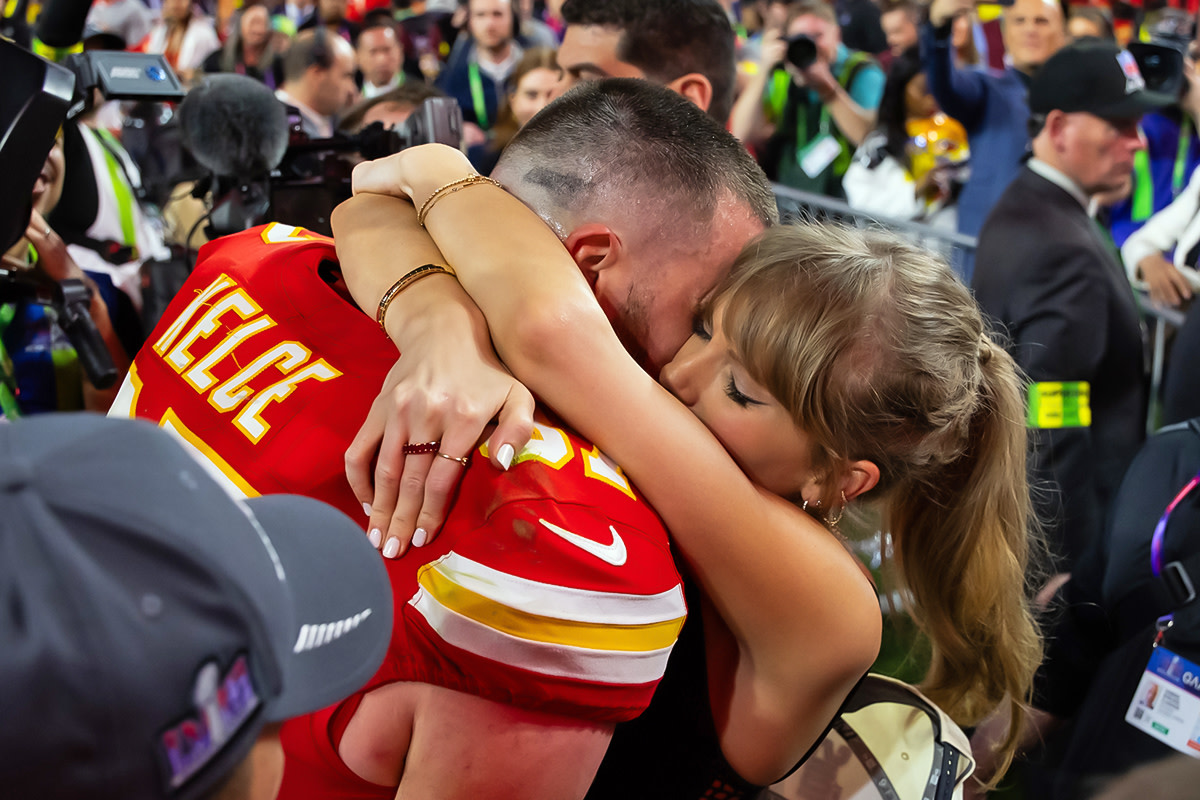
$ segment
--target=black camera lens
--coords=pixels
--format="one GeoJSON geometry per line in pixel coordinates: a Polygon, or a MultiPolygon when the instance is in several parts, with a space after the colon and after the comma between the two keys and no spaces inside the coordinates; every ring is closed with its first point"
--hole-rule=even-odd
{"type": "Polygon", "coordinates": [[[787,38],[786,61],[801,70],[809,68],[815,61],[817,56],[816,41],[806,34],[797,34],[787,38]]]}

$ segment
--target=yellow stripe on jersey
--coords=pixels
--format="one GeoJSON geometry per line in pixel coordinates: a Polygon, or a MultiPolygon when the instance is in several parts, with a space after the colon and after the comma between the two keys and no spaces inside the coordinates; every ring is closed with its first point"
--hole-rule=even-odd
{"type": "Polygon", "coordinates": [[[662,592],[654,594],[635,594],[593,591],[540,582],[511,575],[452,552],[427,567],[435,568],[457,584],[507,606],[530,613],[545,613],[546,609],[553,609],[555,619],[629,625],[656,623],[686,617],[686,607],[681,586],[677,584],[662,592]]]}
{"type": "Polygon", "coordinates": [[[450,645],[502,664],[545,675],[615,685],[637,685],[661,680],[672,648],[647,651],[615,651],[541,642],[512,636],[455,613],[440,605],[425,590],[419,590],[409,602],[427,621],[441,639],[450,645]]]}
{"type": "Polygon", "coordinates": [[[261,494],[243,478],[210,446],[201,438],[187,427],[173,410],[168,409],[160,420],[159,425],[177,436],[208,472],[231,496],[253,498],[261,494]]]}
{"type": "Polygon", "coordinates": [[[420,570],[418,580],[421,587],[446,609],[502,632],[521,638],[579,647],[625,651],[644,651],[672,647],[683,624],[683,618],[639,625],[617,625],[601,622],[583,622],[558,620],[552,617],[519,611],[458,585],[434,568],[426,566],[420,570]]]}
{"type": "Polygon", "coordinates": [[[643,684],[660,679],[687,612],[679,584],[665,591],[642,595],[579,589],[513,576],[452,552],[419,570],[420,587],[409,603],[446,643],[492,660],[547,675],[614,684],[643,684]]]}

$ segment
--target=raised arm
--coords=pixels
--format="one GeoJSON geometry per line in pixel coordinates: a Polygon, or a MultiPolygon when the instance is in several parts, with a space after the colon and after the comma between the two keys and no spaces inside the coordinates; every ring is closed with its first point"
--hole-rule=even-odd
{"type": "MultiPolygon", "coordinates": [[[[429,209],[425,224],[488,320],[496,348],[512,371],[561,416],[618,461],[667,523],[676,543],[735,642],[734,657],[722,660],[710,653],[712,701],[726,757],[745,778],[764,784],[780,777],[819,736],[845,696],[872,661],[878,648],[880,621],[875,593],[845,550],[820,525],[792,505],[753,486],[707,428],[638,367],[622,347],[581,274],[552,231],[518,201],[495,187],[482,185],[443,196],[429,209]]],[[[356,188],[406,194],[420,206],[440,187],[469,173],[461,155],[450,149],[415,148],[397,155],[398,171],[358,168],[356,188]]],[[[375,308],[381,288],[396,279],[378,252],[344,266],[352,293],[363,308],[375,308]]],[[[341,236],[357,236],[361,228],[356,204],[395,202],[359,196],[347,204],[341,236]]]]}
{"type": "Polygon", "coordinates": [[[961,69],[954,63],[954,49],[951,39],[951,26],[956,15],[970,12],[974,5],[974,0],[935,0],[929,11],[929,21],[922,25],[920,32],[921,56],[930,91],[943,111],[959,121],[970,131],[980,120],[985,104],[986,82],[981,72],[961,69]]]}

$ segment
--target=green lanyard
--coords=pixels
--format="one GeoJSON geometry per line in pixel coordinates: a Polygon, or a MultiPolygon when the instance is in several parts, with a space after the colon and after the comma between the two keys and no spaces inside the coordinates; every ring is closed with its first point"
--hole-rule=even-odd
{"type": "Polygon", "coordinates": [[[1186,162],[1190,144],[1191,130],[1191,119],[1185,115],[1181,124],[1176,158],[1173,170],[1172,187],[1173,198],[1178,196],[1186,182],[1186,162]]]}
{"type": "MultiPolygon", "coordinates": [[[[0,337],[0,411],[6,419],[12,420],[19,418],[21,414],[16,398],[17,388],[13,364],[0,337]]],[[[14,319],[16,308],[15,304],[0,305],[0,334],[1,336],[14,319]]]]}
{"type": "MultiPolygon", "coordinates": [[[[1151,174],[1149,156],[1146,150],[1142,149],[1134,153],[1134,164],[1135,182],[1131,213],[1131,219],[1136,222],[1146,221],[1154,212],[1153,181],[1151,174]]],[[[1181,123],[1177,151],[1172,174],[1172,198],[1177,197],[1186,183],[1186,168],[1192,127],[1190,119],[1186,115],[1181,123]]]]}
{"type": "Polygon", "coordinates": [[[479,126],[486,131],[489,127],[489,123],[485,98],[478,64],[473,61],[468,64],[468,75],[474,110],[479,126]]]}
{"type": "Polygon", "coordinates": [[[136,249],[137,244],[133,208],[134,199],[132,190],[117,159],[116,153],[119,145],[110,132],[98,127],[95,132],[101,141],[111,182],[113,187],[122,235],[122,244],[136,249]]]}

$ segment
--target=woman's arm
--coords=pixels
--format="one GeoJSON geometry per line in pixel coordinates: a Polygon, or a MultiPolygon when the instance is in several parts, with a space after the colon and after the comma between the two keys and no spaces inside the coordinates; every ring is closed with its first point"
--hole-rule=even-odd
{"type": "Polygon", "coordinates": [[[739,140],[760,147],[775,131],[778,120],[768,120],[764,108],[765,96],[776,66],[783,61],[786,50],[786,44],[779,31],[766,31],[763,36],[760,58],[756,71],[752,74],[733,106],[730,119],[730,132],[739,140]]]}
{"type": "MultiPolygon", "coordinates": [[[[581,274],[552,231],[517,200],[492,186],[474,186],[441,199],[430,210],[425,223],[490,323],[494,343],[505,362],[546,403],[618,462],[663,518],[737,647],[732,658],[711,660],[714,707],[726,756],[745,778],[764,783],[779,777],[818,738],[840,703],[877,653],[881,623],[875,594],[850,554],[818,523],[785,501],[756,489],[700,421],[637,366],[622,347],[581,274]]],[[[420,205],[441,185],[469,173],[460,154],[447,148],[420,152],[417,147],[401,154],[395,179],[377,165],[355,174],[356,188],[403,191],[420,205]]],[[[389,282],[385,258],[367,258],[343,265],[352,293],[362,306],[373,309],[379,287],[389,282]]]]}
{"type": "Polygon", "coordinates": [[[1193,176],[1183,191],[1169,205],[1150,217],[1142,227],[1132,233],[1122,246],[1121,253],[1130,280],[1137,288],[1144,282],[1154,302],[1175,306],[1183,299],[1191,296],[1191,288],[1182,270],[1189,248],[1181,243],[1196,226],[1196,215],[1200,202],[1200,170],[1193,176]],[[1176,250],[1174,264],[1166,260],[1164,252],[1176,250]]]}
{"type": "MultiPolygon", "coordinates": [[[[439,451],[456,456],[472,452],[489,422],[499,415],[499,423],[488,439],[490,459],[499,468],[507,469],[513,452],[523,447],[531,432],[534,401],[528,391],[507,372],[492,349],[486,323],[475,305],[451,276],[436,274],[421,279],[395,296],[387,310],[388,333],[402,354],[346,454],[347,475],[355,496],[369,509],[371,538],[390,558],[404,554],[411,540],[420,546],[431,537],[415,531],[436,532],[444,519],[445,509],[463,471],[459,463],[430,454],[403,456],[402,449],[407,442],[440,441],[439,451]]],[[[390,273],[426,263],[445,264],[445,258],[416,221],[416,210],[407,202],[367,195],[335,209],[331,219],[342,264],[366,261],[374,254],[382,254],[390,273]],[[403,263],[390,256],[403,248],[403,263]],[[350,220],[358,225],[349,234],[350,220]]],[[[369,275],[358,287],[375,301],[362,307],[374,315],[379,299],[395,281],[389,273],[373,283],[369,275]]]]}

